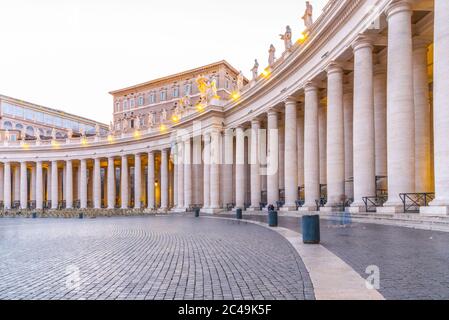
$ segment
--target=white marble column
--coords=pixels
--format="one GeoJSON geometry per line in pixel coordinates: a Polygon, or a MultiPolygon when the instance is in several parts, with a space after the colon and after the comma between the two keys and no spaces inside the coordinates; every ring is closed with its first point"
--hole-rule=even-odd
{"type": "Polygon", "coordinates": [[[100,164],[101,164],[100,158],[96,158],[94,159],[93,180],[93,195],[94,209],[101,209],[101,168],[100,164]]]}
{"type": "Polygon", "coordinates": [[[338,64],[332,64],[327,68],[328,81],[327,96],[328,94],[327,117],[327,185],[328,201],[325,210],[332,209],[344,200],[345,186],[344,129],[344,116],[343,93],[343,70],[338,64]]]}
{"type": "Polygon", "coordinates": [[[261,198],[261,181],[259,159],[259,138],[260,124],[260,120],[254,118],[251,122],[251,133],[250,156],[251,192],[251,205],[250,210],[254,211],[259,210],[260,206],[261,198]]]}
{"type": "Polygon", "coordinates": [[[408,1],[398,1],[393,3],[387,8],[388,32],[387,108],[388,188],[389,199],[383,208],[379,208],[378,212],[402,212],[403,208],[399,193],[413,193],[415,189],[415,125],[413,81],[413,70],[411,6],[408,1]]]}
{"type": "MultiPolygon", "coordinates": [[[[320,185],[327,185],[327,126],[327,108],[326,104],[325,104],[320,101],[319,106],[318,116],[319,118],[318,122],[319,128],[319,165],[320,181],[320,185]]],[[[320,196],[321,194],[321,188],[320,190],[320,196]]]]}
{"type": "Polygon", "coordinates": [[[297,127],[297,145],[298,177],[298,187],[303,187],[304,185],[304,113],[303,106],[302,108],[298,110],[297,127]]]}
{"type": "Polygon", "coordinates": [[[221,132],[217,130],[213,130],[211,133],[211,150],[210,179],[210,209],[213,210],[212,213],[221,208],[220,203],[220,170],[219,170],[221,162],[220,160],[221,152],[221,132]]]}
{"type": "Polygon", "coordinates": [[[7,210],[11,209],[12,202],[11,187],[11,166],[10,162],[5,162],[4,165],[4,189],[3,187],[4,193],[4,206],[5,210],[7,210]]]}
{"type": "Polygon", "coordinates": [[[43,208],[43,176],[42,161],[37,161],[36,164],[36,187],[35,191],[36,197],[36,209],[38,210],[42,210],[43,208]]]}
{"type": "Polygon", "coordinates": [[[30,193],[29,197],[31,201],[36,201],[36,168],[33,164],[30,169],[30,193]]]}
{"type": "Polygon", "coordinates": [[[173,204],[175,209],[178,208],[178,171],[179,167],[178,162],[178,154],[177,145],[175,145],[172,150],[173,154],[173,200],[173,204]]]}
{"type": "Polygon", "coordinates": [[[244,129],[241,127],[237,127],[236,130],[236,208],[244,209],[245,199],[245,142],[244,129]]]}
{"type": "Polygon", "coordinates": [[[193,137],[192,142],[193,142],[192,151],[193,152],[192,157],[192,179],[193,191],[192,200],[194,204],[201,204],[203,201],[203,179],[202,156],[202,135],[198,135],[193,137]]]}
{"type": "Polygon", "coordinates": [[[282,209],[282,211],[292,211],[296,210],[296,201],[298,197],[297,164],[297,114],[298,102],[293,98],[289,98],[285,103],[285,160],[284,169],[285,191],[285,204],[282,209]]]}
{"type": "MultiPolygon", "coordinates": [[[[153,151],[152,151],[148,153],[148,177],[147,175],[148,181],[148,209],[154,209],[156,208],[155,197],[155,155],[153,151]]],[[[178,192],[177,189],[176,192],[178,192]]]]}
{"type": "Polygon", "coordinates": [[[415,125],[415,192],[432,192],[434,189],[433,185],[431,147],[431,112],[429,96],[428,65],[427,57],[428,55],[428,47],[429,43],[420,39],[414,39],[414,46],[413,57],[414,65],[413,69],[414,89],[415,125]]]}
{"type": "Polygon", "coordinates": [[[58,185],[58,162],[56,161],[52,161],[51,164],[51,208],[54,210],[58,208],[58,190],[59,192],[58,185]]]}
{"type": "Polygon", "coordinates": [[[107,183],[107,195],[108,209],[113,210],[111,209],[115,209],[116,195],[116,191],[115,170],[115,158],[113,157],[109,157],[108,159],[107,176],[108,174],[107,183]]]}
{"type": "MultiPolygon", "coordinates": [[[[375,124],[375,168],[376,176],[381,177],[387,177],[387,99],[386,95],[387,89],[386,68],[382,65],[376,65],[374,72],[374,102],[375,124]]],[[[378,181],[377,188],[385,190],[387,189],[387,178],[383,178],[378,181]]]]}
{"type": "Polygon", "coordinates": [[[203,209],[209,209],[210,207],[210,171],[211,155],[210,157],[211,149],[211,136],[209,132],[205,132],[203,136],[204,143],[203,156],[203,162],[204,160],[203,169],[203,209]]]}
{"type": "Polygon", "coordinates": [[[179,210],[184,211],[186,209],[184,193],[184,143],[180,140],[177,145],[178,153],[178,206],[179,210]]]}
{"type": "Polygon", "coordinates": [[[168,149],[163,149],[161,152],[161,210],[165,211],[169,209],[169,193],[168,164],[168,160],[169,156],[168,153],[168,149]]]}
{"type": "Polygon", "coordinates": [[[72,209],[73,207],[73,165],[72,160],[67,160],[66,163],[66,180],[65,178],[66,186],[66,208],[68,209],[72,209]]]}
{"type": "Polygon", "coordinates": [[[348,199],[354,199],[353,182],[350,181],[353,179],[353,114],[353,94],[352,89],[344,94],[343,102],[344,106],[344,115],[345,153],[345,194],[348,199]]]}
{"type": "Polygon", "coordinates": [[[318,129],[319,119],[318,113],[319,111],[319,104],[318,89],[316,85],[312,83],[308,83],[305,88],[305,115],[304,119],[305,123],[304,144],[304,161],[305,183],[305,205],[299,210],[304,211],[316,210],[316,200],[319,200],[320,196],[320,188],[319,181],[320,177],[319,166],[319,127],[318,129]]]}
{"type": "Polygon", "coordinates": [[[279,115],[277,110],[271,109],[268,113],[268,155],[267,159],[268,163],[267,170],[267,201],[268,205],[272,205],[276,207],[276,205],[279,200],[279,174],[283,174],[283,172],[279,172],[279,136],[278,121],[279,115]]]}
{"type": "Polygon", "coordinates": [[[429,208],[421,208],[422,214],[449,214],[449,169],[448,165],[449,161],[449,116],[448,99],[449,77],[449,23],[449,1],[443,0],[435,0],[435,11],[434,24],[435,28],[434,35],[434,145],[435,177],[435,199],[429,208]]]}
{"type": "Polygon", "coordinates": [[[83,209],[87,209],[87,160],[85,159],[81,159],[80,162],[80,208],[83,209]]]}
{"type": "Polygon", "coordinates": [[[233,146],[234,134],[234,129],[229,129],[225,130],[224,137],[224,155],[223,176],[223,193],[222,191],[223,199],[223,205],[225,206],[233,202],[233,178],[234,150],[233,146]]]}
{"type": "Polygon", "coordinates": [[[13,172],[13,200],[15,201],[19,201],[20,204],[20,165],[16,165],[12,168],[13,172]]]}
{"type": "Polygon", "coordinates": [[[142,164],[141,157],[140,153],[135,155],[134,170],[134,208],[136,209],[140,209],[141,207],[141,198],[142,192],[141,188],[142,172],[142,168],[141,170],[142,164]]]}
{"type": "Polygon", "coordinates": [[[0,201],[4,201],[4,164],[0,164],[0,201]]]}
{"type": "Polygon", "coordinates": [[[191,146],[191,139],[189,138],[184,141],[184,199],[185,209],[189,208],[192,203],[192,176],[191,153],[192,155],[191,146]]]}
{"type": "Polygon", "coordinates": [[[363,201],[363,197],[372,196],[376,196],[375,165],[375,133],[374,110],[373,63],[373,45],[367,38],[361,37],[353,44],[354,58],[354,97],[353,106],[354,110],[353,119],[353,127],[354,131],[353,138],[354,157],[353,161],[354,165],[354,202],[351,207],[351,212],[361,212],[365,211],[365,206],[363,201]]]}
{"type": "Polygon", "coordinates": [[[20,165],[20,205],[21,209],[26,210],[28,207],[28,189],[27,168],[27,163],[25,162],[21,162],[20,165]]]}
{"type": "Polygon", "coordinates": [[[121,157],[121,208],[123,209],[127,209],[129,208],[129,204],[128,183],[128,178],[129,174],[128,169],[128,159],[126,155],[121,157]]]}

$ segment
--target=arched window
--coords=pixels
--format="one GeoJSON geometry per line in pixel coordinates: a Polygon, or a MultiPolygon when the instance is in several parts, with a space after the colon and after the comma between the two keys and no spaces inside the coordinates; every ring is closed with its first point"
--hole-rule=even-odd
{"type": "Polygon", "coordinates": [[[65,138],[65,133],[59,132],[56,133],[56,137],[57,139],[61,139],[65,138]]]}
{"type": "Polygon", "coordinates": [[[3,129],[6,130],[12,130],[13,126],[11,122],[7,121],[3,123],[3,129]]]}
{"type": "Polygon", "coordinates": [[[20,130],[20,131],[23,129],[23,125],[19,123],[17,125],[16,123],[15,129],[20,130]]]}
{"type": "Polygon", "coordinates": [[[34,134],[34,128],[30,126],[29,125],[26,129],[26,134],[30,136],[34,136],[35,132],[34,134]]]}
{"type": "Polygon", "coordinates": [[[144,104],[144,97],[142,96],[141,95],[138,99],[138,104],[139,106],[143,106],[144,104]]]}

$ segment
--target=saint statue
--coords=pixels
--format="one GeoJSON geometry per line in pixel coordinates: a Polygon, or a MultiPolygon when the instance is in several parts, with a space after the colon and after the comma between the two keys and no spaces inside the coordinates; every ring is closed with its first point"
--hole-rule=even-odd
{"type": "Polygon", "coordinates": [[[109,133],[112,133],[113,131],[113,127],[114,129],[112,121],[110,121],[109,128],[109,133]]]}
{"type": "Polygon", "coordinates": [[[24,128],[22,128],[21,132],[22,140],[25,141],[26,139],[26,129],[24,128]]]}
{"type": "Polygon", "coordinates": [[[252,69],[251,70],[254,82],[256,79],[257,81],[258,73],[259,64],[256,58],[255,63],[252,69]]]}
{"type": "Polygon", "coordinates": [[[209,88],[208,79],[204,76],[201,74],[197,77],[196,81],[197,85],[200,95],[200,100],[202,101],[206,100],[208,88],[209,88]]]}
{"type": "Polygon", "coordinates": [[[242,71],[241,70],[237,77],[237,91],[240,93],[244,85],[244,79],[242,71]]]}
{"type": "Polygon", "coordinates": [[[99,124],[96,124],[95,127],[96,136],[100,136],[100,128],[99,124]]]}
{"type": "Polygon", "coordinates": [[[154,126],[154,115],[151,111],[148,115],[148,127],[150,128],[154,126]]]}
{"type": "Polygon", "coordinates": [[[81,136],[84,136],[85,134],[85,130],[82,126],[79,131],[81,136]]]}
{"type": "Polygon", "coordinates": [[[140,120],[140,116],[138,116],[140,115],[136,116],[135,122],[136,124],[135,126],[137,130],[140,130],[141,125],[140,120]]]}
{"type": "Polygon", "coordinates": [[[8,141],[10,140],[10,134],[9,130],[6,130],[5,133],[5,140],[8,141]]]}
{"type": "Polygon", "coordinates": [[[34,130],[34,135],[37,141],[40,141],[41,140],[41,136],[39,132],[39,130],[40,129],[36,128],[34,130]]]}
{"type": "Polygon", "coordinates": [[[161,123],[163,123],[167,121],[167,110],[164,108],[161,113],[161,123]]]}
{"type": "Polygon", "coordinates": [[[57,139],[56,136],[56,130],[57,129],[53,128],[51,133],[52,139],[52,140],[56,140],[57,139]]]}
{"type": "Polygon", "coordinates": [[[302,18],[304,21],[305,27],[308,29],[312,26],[313,22],[313,8],[309,1],[306,1],[306,10],[304,15],[302,18]]]}
{"type": "Polygon", "coordinates": [[[270,45],[269,54],[269,58],[268,60],[269,66],[273,66],[275,62],[276,58],[275,56],[276,50],[273,44],[270,45]]]}
{"type": "Polygon", "coordinates": [[[69,140],[70,139],[73,137],[73,131],[71,128],[69,129],[68,130],[67,136],[69,140]]]}
{"type": "Polygon", "coordinates": [[[217,81],[215,77],[210,83],[208,93],[208,99],[209,101],[212,99],[219,99],[217,85],[217,81]]]}
{"type": "Polygon", "coordinates": [[[289,25],[288,27],[287,25],[286,30],[286,31],[284,35],[281,34],[280,36],[281,38],[284,42],[285,50],[288,51],[292,48],[292,31],[289,25]]]}
{"type": "Polygon", "coordinates": [[[190,97],[188,96],[184,96],[186,97],[181,98],[179,102],[179,106],[181,109],[183,113],[189,106],[190,108],[191,102],[190,97]]]}

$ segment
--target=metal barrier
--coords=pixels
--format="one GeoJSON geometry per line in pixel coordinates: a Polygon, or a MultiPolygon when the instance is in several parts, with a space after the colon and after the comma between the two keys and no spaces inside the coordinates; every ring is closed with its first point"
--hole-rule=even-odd
{"type": "Polygon", "coordinates": [[[277,206],[277,210],[279,210],[284,206],[285,202],[283,201],[277,201],[276,204],[277,206]]]}
{"type": "Polygon", "coordinates": [[[384,203],[388,200],[388,196],[375,196],[371,197],[363,197],[362,199],[365,205],[366,212],[375,212],[377,211],[377,207],[382,207],[384,203]]]}
{"type": "Polygon", "coordinates": [[[320,208],[325,206],[327,202],[327,199],[323,197],[318,200],[315,200],[317,210],[315,211],[320,211],[320,208]]]}
{"type": "Polygon", "coordinates": [[[435,199],[435,193],[401,193],[399,196],[403,204],[404,208],[404,213],[419,213],[419,208],[421,207],[425,207],[429,205],[429,203],[435,199]]]}
{"type": "Polygon", "coordinates": [[[227,204],[226,205],[226,211],[233,211],[231,210],[235,207],[235,203],[229,203],[227,204]]]}
{"type": "Polygon", "coordinates": [[[297,210],[304,205],[305,201],[303,200],[296,200],[296,210],[297,210]]]}

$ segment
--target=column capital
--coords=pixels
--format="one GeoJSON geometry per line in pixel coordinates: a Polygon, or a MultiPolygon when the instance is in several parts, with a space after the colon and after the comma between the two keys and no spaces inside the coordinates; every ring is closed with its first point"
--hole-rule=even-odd
{"type": "Polygon", "coordinates": [[[352,44],[353,51],[355,52],[361,49],[368,48],[372,50],[373,48],[373,42],[371,38],[367,36],[363,35],[359,35],[356,39],[352,44]]]}
{"type": "Polygon", "coordinates": [[[251,120],[251,125],[254,126],[260,126],[261,124],[261,120],[257,118],[255,118],[251,120]]]}
{"type": "Polygon", "coordinates": [[[318,84],[314,81],[309,81],[305,84],[304,89],[305,93],[313,91],[317,92],[318,90],[318,84]]]}
{"type": "Polygon", "coordinates": [[[326,67],[326,71],[328,75],[330,75],[336,73],[343,73],[343,69],[340,63],[333,61],[326,67]]]}
{"type": "Polygon", "coordinates": [[[272,108],[268,110],[267,115],[270,116],[276,116],[276,118],[279,114],[279,111],[275,108],[272,108]]]}
{"type": "Polygon", "coordinates": [[[284,103],[285,105],[292,104],[297,104],[299,102],[297,98],[292,96],[289,96],[284,99],[284,103]]]}
{"type": "Polygon", "coordinates": [[[391,4],[387,6],[385,12],[387,16],[387,21],[394,15],[401,12],[406,12],[410,14],[411,16],[412,12],[412,8],[410,3],[406,0],[397,0],[390,3],[391,4]]]}

